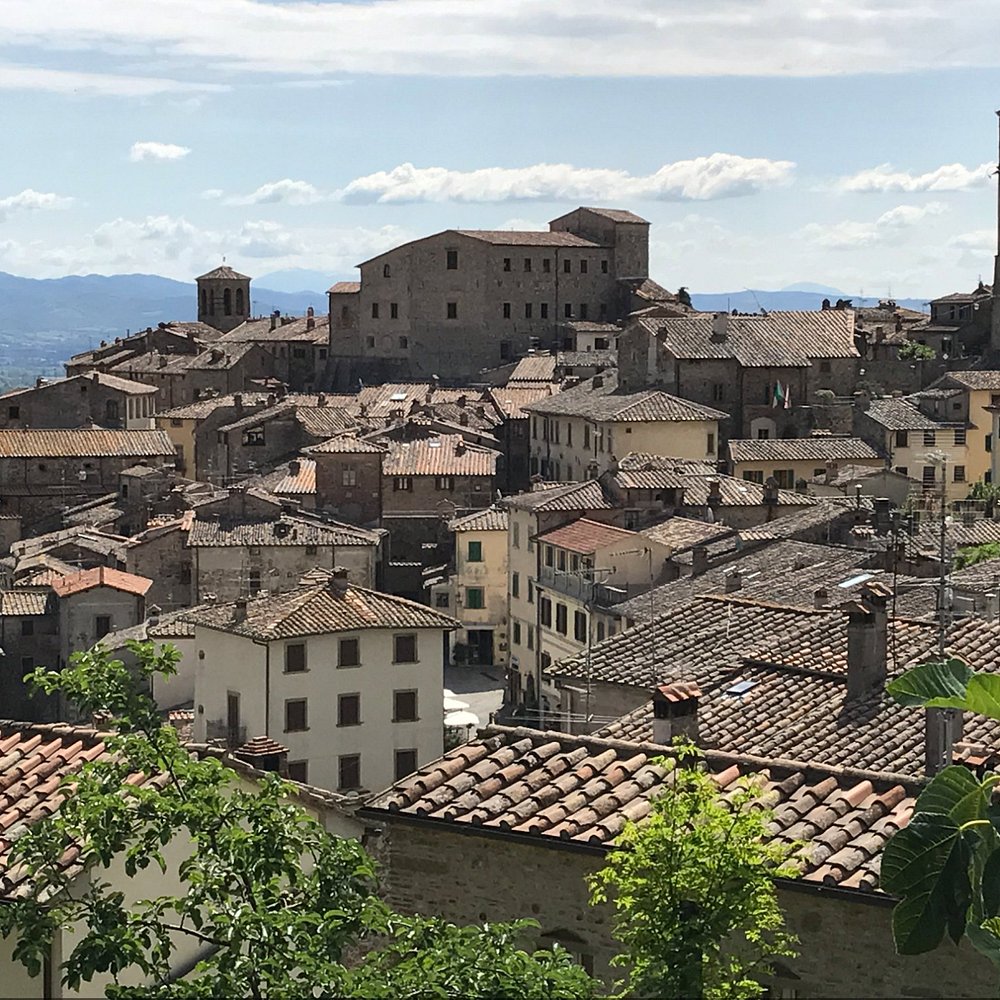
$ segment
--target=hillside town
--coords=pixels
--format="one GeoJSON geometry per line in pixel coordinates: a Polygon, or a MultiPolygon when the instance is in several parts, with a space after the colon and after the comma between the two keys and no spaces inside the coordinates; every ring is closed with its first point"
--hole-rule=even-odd
{"type": "MultiPolygon", "coordinates": [[[[946,708],[900,705],[887,687],[909,669],[943,652],[980,672],[1000,674],[1000,284],[976,283],[930,302],[926,314],[883,301],[826,300],[818,311],[697,312],[678,274],[650,275],[650,223],[627,208],[576,207],[541,231],[445,229],[361,262],[359,280],[332,283],[327,313],[252,315],[252,279],[225,263],[195,278],[197,322],[164,319],[67,359],[64,373],[0,395],[0,703],[0,845],[55,810],[61,778],[110,753],[99,718],[83,718],[64,697],[23,683],[37,667],[63,668],[96,644],[129,665],[142,641],[178,649],[177,673],[152,679],[149,693],[184,745],[229,761],[248,781],[272,771],[288,778],[329,831],[365,842],[383,867],[387,899],[402,912],[432,912],[456,923],[530,918],[596,979],[610,983],[615,948],[606,911],[589,905],[586,876],[599,869],[629,821],[642,822],[670,774],[662,759],[680,736],[697,746],[722,793],[755,778],[774,844],[804,844],[804,862],[776,888],[799,954],[776,964],[765,985],[773,997],[993,995],[992,965],[966,944],[908,957],[893,949],[892,896],[879,885],[881,855],[930,779],[953,764],[980,775],[998,765],[999,721],[946,708]]],[[[42,995],[5,951],[1,966],[26,995],[42,995]]],[[[12,869],[0,866],[2,892],[16,893],[12,869]]]]}

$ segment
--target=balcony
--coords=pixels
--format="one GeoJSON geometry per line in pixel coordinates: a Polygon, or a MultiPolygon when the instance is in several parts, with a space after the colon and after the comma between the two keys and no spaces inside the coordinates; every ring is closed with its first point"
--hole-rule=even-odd
{"type": "Polygon", "coordinates": [[[642,592],[648,588],[638,585],[597,583],[583,574],[543,566],[538,581],[538,588],[547,589],[586,604],[601,608],[609,608],[642,592]]]}

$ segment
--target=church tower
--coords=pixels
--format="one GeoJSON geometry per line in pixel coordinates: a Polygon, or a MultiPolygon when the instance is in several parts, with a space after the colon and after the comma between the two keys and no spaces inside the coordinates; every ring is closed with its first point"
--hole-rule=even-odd
{"type": "Polygon", "coordinates": [[[251,312],[250,289],[251,279],[224,264],[196,278],[198,301],[197,319],[223,333],[228,332],[248,320],[251,312]]]}

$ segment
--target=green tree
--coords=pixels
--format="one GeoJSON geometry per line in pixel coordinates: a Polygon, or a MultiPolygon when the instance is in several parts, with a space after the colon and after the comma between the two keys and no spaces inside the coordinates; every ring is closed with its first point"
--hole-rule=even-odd
{"type": "Polygon", "coordinates": [[[217,759],[188,753],[145,692],[152,674],[173,672],[179,655],[172,648],[133,643],[137,666],[131,670],[100,647],[74,655],[64,671],[37,670],[31,680],[46,693],[60,691],[85,717],[100,712],[114,733],[107,741],[113,758],[87,763],[72,779],[72,790],[54,816],[30,826],[12,848],[10,863],[24,866],[31,894],[0,907],[0,931],[16,935],[15,957],[37,975],[60,928],[73,929],[73,948],[62,960],[62,980],[73,990],[105,973],[113,980],[105,995],[122,998],[228,997],[297,998],[310,996],[591,997],[597,985],[562,950],[528,953],[518,948],[531,923],[462,928],[441,920],[394,915],[376,896],[376,866],[356,841],[334,837],[292,799],[293,786],[272,775],[250,789],[217,759]],[[178,891],[131,904],[109,879],[118,867],[139,880],[146,869],[157,869],[176,881],[178,891]],[[184,980],[170,981],[179,946],[195,941],[203,957],[184,980]],[[86,892],[74,891],[74,876],[84,867],[92,876],[86,892]],[[347,949],[359,944],[362,957],[351,967],[343,962],[347,949]],[[68,869],[65,860],[78,852],[77,865],[68,869]]]}
{"type": "Polygon", "coordinates": [[[935,358],[936,354],[933,348],[927,345],[908,340],[898,347],[897,356],[899,360],[930,360],[935,358]]]}
{"type": "Polygon", "coordinates": [[[793,848],[777,844],[768,834],[769,812],[760,806],[759,787],[747,779],[723,799],[712,776],[685,759],[694,751],[678,746],[679,761],[657,760],[669,773],[663,792],[653,800],[650,815],[640,824],[629,823],[604,869],[591,878],[592,903],[614,902],[614,933],[624,950],[612,961],[628,970],[619,996],[673,998],[708,997],[756,998],[765,991],[758,979],[769,972],[769,959],[793,955],[794,939],[785,932],[773,877],[798,873],[790,859],[793,848]]]}
{"type": "Polygon", "coordinates": [[[963,569],[985,561],[1000,558],[1000,542],[988,542],[977,545],[960,547],[955,556],[955,569],[963,569]]]}
{"type": "MultiPolygon", "coordinates": [[[[977,778],[967,767],[952,765],[940,770],[919,795],[910,822],[887,843],[881,864],[881,886],[900,899],[893,912],[893,935],[899,954],[919,954],[936,948],[947,933],[957,944],[963,936],[995,963],[1000,966],[1000,811],[993,801],[993,792],[1000,780],[1000,774],[977,778]]],[[[954,658],[922,663],[889,684],[888,691],[903,705],[950,711],[969,711],[1000,720],[1000,675],[976,673],[963,661],[954,658]]]]}

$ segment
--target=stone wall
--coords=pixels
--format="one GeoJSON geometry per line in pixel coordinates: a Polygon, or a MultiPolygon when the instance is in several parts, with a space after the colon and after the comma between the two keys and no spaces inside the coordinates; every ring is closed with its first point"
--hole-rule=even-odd
{"type": "Polygon", "coordinates": [[[328,453],[318,452],[311,455],[316,463],[316,504],[319,509],[327,510],[339,519],[351,524],[362,525],[380,524],[382,514],[382,454],[361,452],[357,453],[328,453]]]}
{"type": "MultiPolygon", "coordinates": [[[[563,940],[592,967],[595,975],[609,982],[617,972],[607,964],[617,951],[611,933],[611,909],[589,906],[585,877],[603,866],[604,856],[600,849],[565,848],[483,834],[475,829],[413,824],[394,819],[384,824],[382,836],[369,840],[369,847],[383,865],[384,892],[391,904],[403,911],[436,915],[461,923],[532,918],[541,924],[536,935],[563,940]]],[[[804,892],[801,883],[794,888],[779,885],[779,897],[790,930],[799,936],[799,958],[786,960],[774,986],[795,990],[796,997],[995,997],[995,975],[989,962],[966,945],[959,948],[946,944],[927,956],[903,957],[896,955],[891,936],[891,908],[882,898],[812,886],[804,892]]]]}

